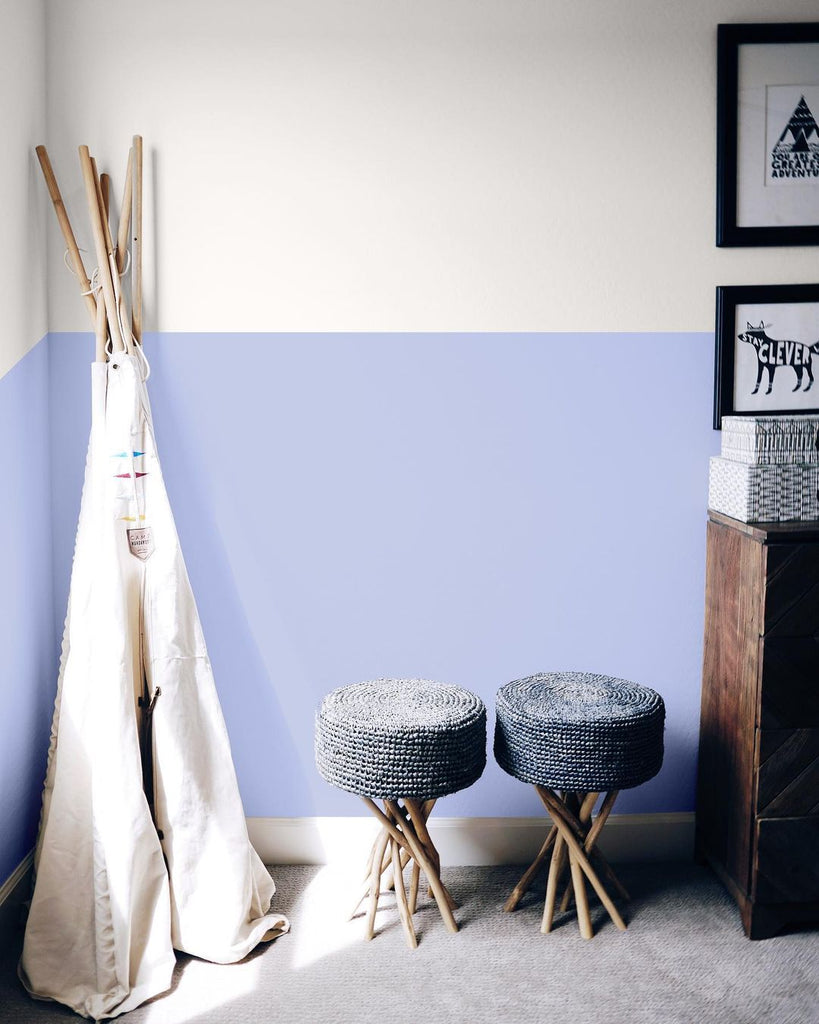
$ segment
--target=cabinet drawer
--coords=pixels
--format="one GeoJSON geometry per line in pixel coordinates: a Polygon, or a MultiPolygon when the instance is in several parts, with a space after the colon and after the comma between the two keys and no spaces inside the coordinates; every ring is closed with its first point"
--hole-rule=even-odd
{"type": "Polygon", "coordinates": [[[813,637],[784,639],[767,637],[760,640],[759,651],[760,677],[760,703],[757,722],[761,728],[819,727],[819,639],[813,637]]]}
{"type": "Polygon", "coordinates": [[[762,818],[757,821],[755,865],[756,871],[753,899],[762,903],[789,903],[807,901],[819,901],[819,858],[815,855],[819,846],[819,815],[810,817],[772,819],[762,818]]]}
{"type": "Polygon", "coordinates": [[[758,758],[756,814],[768,818],[789,818],[819,813],[819,729],[792,729],[788,730],[761,730],[758,734],[758,758]]]}
{"type": "Polygon", "coordinates": [[[819,544],[782,544],[766,546],[765,589],[763,631],[766,636],[807,637],[819,632],[819,544]]]}

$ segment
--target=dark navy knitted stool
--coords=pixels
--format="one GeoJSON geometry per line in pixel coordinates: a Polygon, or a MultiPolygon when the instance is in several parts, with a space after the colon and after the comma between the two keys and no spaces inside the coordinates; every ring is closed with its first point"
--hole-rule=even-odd
{"type": "Polygon", "coordinates": [[[563,894],[560,909],[567,910],[573,891],[582,936],[589,939],[593,935],[584,878],[585,874],[616,926],[625,931],[626,925],[592,865],[592,859],[608,883],[626,900],[629,896],[595,845],[620,790],[637,786],[656,775],[662,764],[665,709],[662,697],[653,690],[621,679],[588,673],[564,672],[539,674],[504,685],[496,695],[495,757],[502,768],[513,777],[534,785],[554,823],[536,859],[520,879],[504,909],[514,911],[550,852],[551,856],[542,926],[544,934],[551,930],[558,888],[568,857],[571,879],[563,894]],[[593,808],[602,792],[606,793],[596,818],[592,820],[593,808]]]}
{"type": "Polygon", "coordinates": [[[418,946],[413,924],[421,870],[425,874],[446,926],[453,932],[459,930],[452,912],[456,905],[440,879],[440,859],[425,824],[438,798],[469,786],[481,776],[486,762],[486,708],[480,699],[463,688],[417,679],[382,679],[338,688],[324,698],[316,716],[315,751],[317,768],[325,780],[360,797],[383,826],[370,853],[364,888],[354,907],[352,917],[363,899],[369,896],[366,938],[372,939],[382,876],[387,872],[386,889],[395,888],[399,912],[410,947],[418,946]],[[403,869],[412,862],[409,899],[403,885],[403,869]],[[383,801],[383,812],[375,801],[383,801]]]}

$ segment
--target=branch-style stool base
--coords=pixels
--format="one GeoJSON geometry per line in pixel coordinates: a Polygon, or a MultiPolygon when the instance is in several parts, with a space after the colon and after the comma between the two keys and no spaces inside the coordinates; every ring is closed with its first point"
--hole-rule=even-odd
{"type": "Polygon", "coordinates": [[[457,906],[440,878],[440,858],[427,829],[426,823],[435,803],[434,799],[423,801],[407,798],[383,801],[384,810],[370,797],[362,797],[363,802],[383,826],[370,851],[363,889],[350,916],[354,916],[363,899],[368,899],[366,933],[367,940],[374,938],[374,926],[379,897],[384,892],[394,889],[401,921],[409,947],[415,949],[418,943],[412,919],[416,909],[421,873],[426,876],[430,894],[435,900],[448,931],[457,932],[458,926],[452,912],[457,906]],[[404,885],[403,871],[411,863],[409,896],[404,885]]]}
{"type": "Polygon", "coordinates": [[[486,709],[482,699],[460,687],[419,679],[379,679],[337,688],[323,699],[316,716],[315,751],[317,769],[326,781],[361,798],[382,826],[371,852],[363,891],[355,904],[368,897],[367,938],[372,938],[383,874],[387,873],[386,884],[395,890],[400,917],[410,948],[417,948],[413,919],[422,872],[449,931],[459,930],[452,913],[454,904],[440,878],[440,859],[425,824],[436,799],[459,791],[476,782],[486,765],[486,709]],[[404,885],[403,870],[411,864],[409,897],[404,885]]]}
{"type": "Polygon", "coordinates": [[[558,905],[564,911],[574,895],[581,935],[589,940],[593,935],[586,886],[588,880],[618,930],[627,928],[611,897],[610,890],[627,899],[628,895],[595,845],[620,790],[637,786],[655,776],[662,766],[665,707],[662,697],[650,688],[610,676],[580,672],[541,673],[507,683],[497,691],[494,750],[499,766],[517,780],[534,785],[554,824],[537,857],[513,891],[504,909],[513,911],[551,850],[542,932],[551,931],[563,872],[568,864],[571,878],[558,905]],[[607,793],[594,822],[591,814],[602,792],[607,793]]]}
{"type": "Polygon", "coordinates": [[[561,911],[567,910],[573,894],[577,911],[579,928],[584,939],[592,939],[593,933],[585,881],[589,882],[617,928],[625,931],[626,925],[592,864],[592,859],[609,885],[622,898],[628,900],[628,894],[597,847],[597,841],[617,797],[619,790],[611,790],[606,794],[596,818],[592,819],[592,812],[599,796],[599,792],[565,791],[561,794],[544,786],[534,786],[554,823],[537,856],[518,882],[504,907],[505,911],[514,911],[551,852],[541,933],[551,932],[560,884],[568,860],[570,879],[563,892],[559,907],[561,911]]]}

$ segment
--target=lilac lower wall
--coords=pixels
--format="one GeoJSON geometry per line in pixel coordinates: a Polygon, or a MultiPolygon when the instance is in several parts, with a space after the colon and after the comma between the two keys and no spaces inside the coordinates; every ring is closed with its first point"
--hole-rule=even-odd
{"type": "Polygon", "coordinates": [[[54,622],[49,458],[48,347],[44,342],[37,345],[0,380],[0,478],[3,498],[0,502],[0,746],[0,884],[31,849],[35,839],[55,685],[58,652],[54,622]]]}
{"type": "MultiPolygon", "coordinates": [[[[354,797],[330,789],[315,773],[312,756],[313,712],[323,693],[338,685],[383,675],[420,675],[465,685],[491,703],[498,685],[523,674],[560,668],[608,672],[653,686],[665,696],[668,712],[666,765],[655,781],[620,797],[619,812],[693,809],[701,664],[707,464],[719,441],[711,425],[713,336],[709,334],[249,335],[175,334],[147,338],[158,444],[230,731],[247,814],[264,816],[362,813],[354,797]]],[[[64,610],[88,425],[89,336],[53,335],[50,340],[56,607],[59,622],[64,610]]],[[[446,815],[520,815],[540,812],[536,796],[497,769],[491,761],[478,785],[445,801],[446,815]]]]}

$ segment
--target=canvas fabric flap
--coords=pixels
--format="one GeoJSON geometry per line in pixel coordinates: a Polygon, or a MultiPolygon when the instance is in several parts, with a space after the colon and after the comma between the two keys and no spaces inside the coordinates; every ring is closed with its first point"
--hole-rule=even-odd
{"type": "Polygon", "coordinates": [[[35,885],[20,964],[20,976],[33,997],[56,1000],[93,1020],[116,1016],[169,989],[177,949],[220,964],[240,960],[264,938],[288,930],[287,919],[269,912],[275,885],[249,841],[227,734],[156,451],[141,359],[119,353],[107,363],[92,364],[92,422],[35,859],[35,885]],[[143,787],[143,752],[139,740],[148,697],[155,697],[152,715],[153,809],[143,787]]]}

